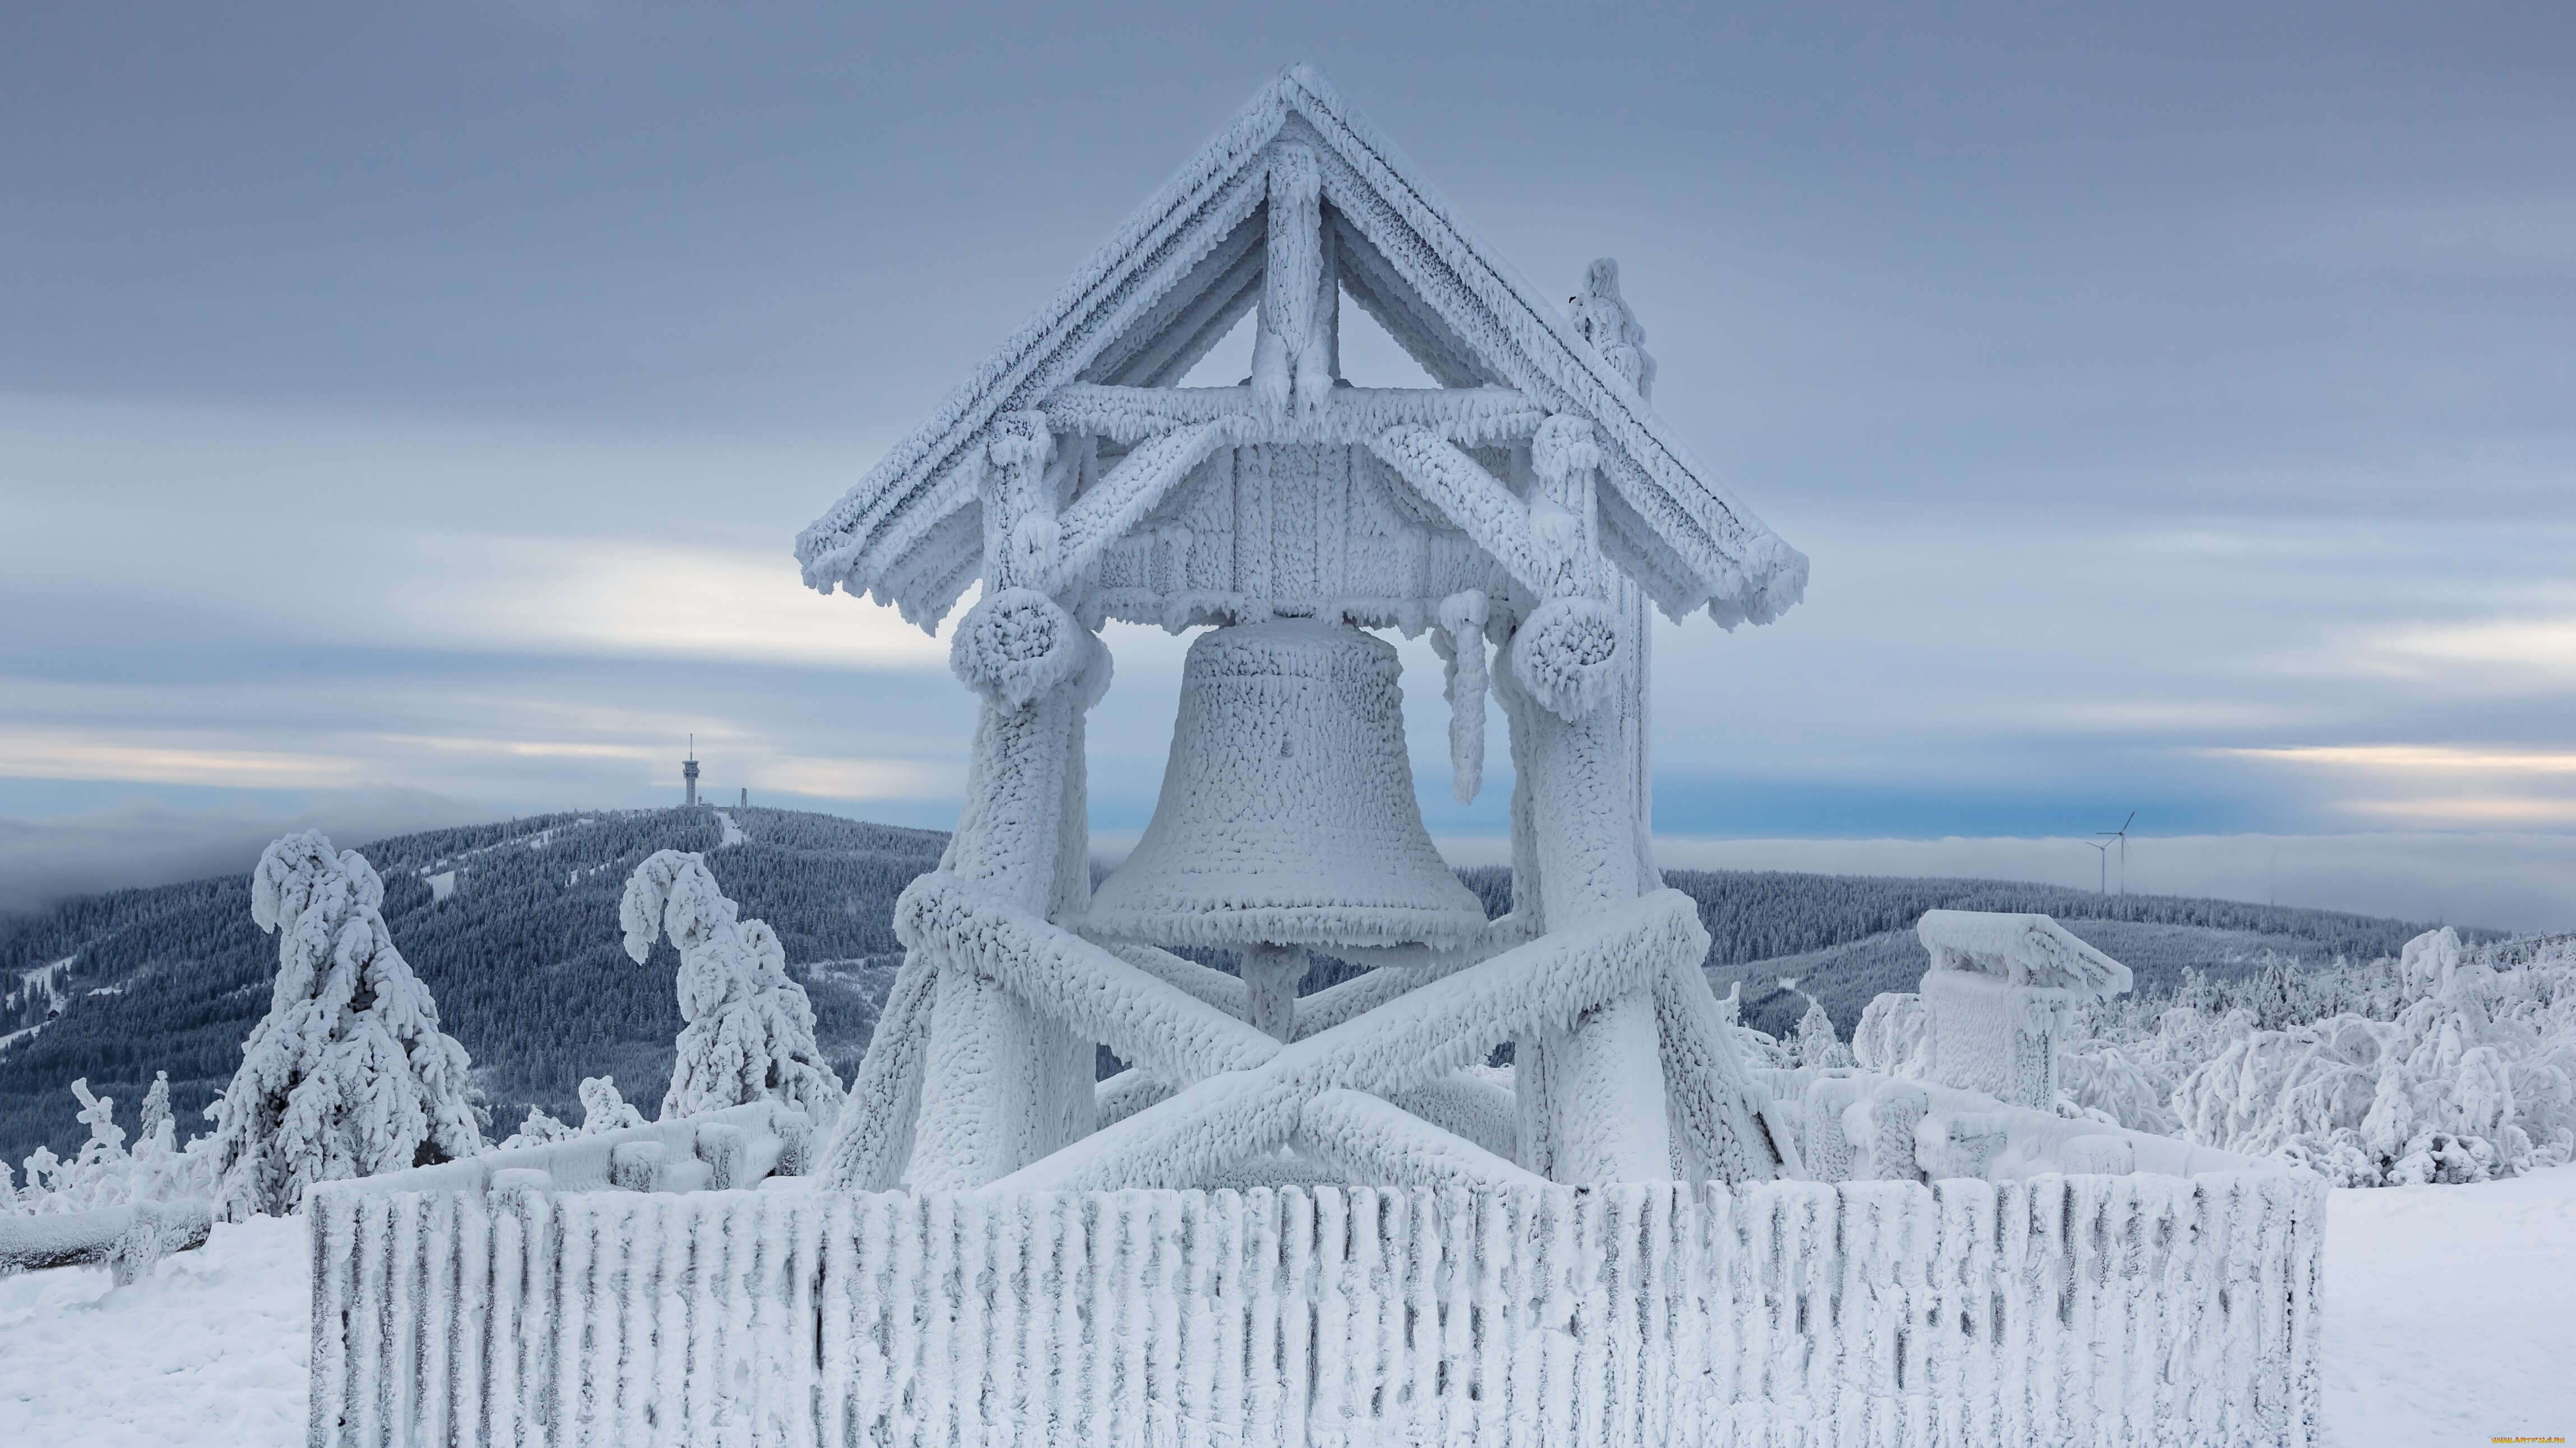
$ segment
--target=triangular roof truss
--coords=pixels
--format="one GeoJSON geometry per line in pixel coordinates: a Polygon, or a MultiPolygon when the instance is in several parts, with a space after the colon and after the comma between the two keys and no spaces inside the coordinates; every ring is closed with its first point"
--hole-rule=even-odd
{"type": "Polygon", "coordinates": [[[1549,417],[1568,413],[1589,423],[1600,450],[1601,551],[1672,616],[1704,605],[1721,623],[1766,622],[1800,598],[1807,563],[1697,464],[1646,402],[1637,381],[1474,235],[1312,68],[1294,67],[1273,81],[1165,185],[1018,334],[797,541],[809,584],[868,593],[928,627],[946,612],[983,568],[986,447],[1014,415],[1130,449],[1076,497],[1066,487],[1055,582],[1068,583],[1217,448],[1267,442],[1351,443],[1382,459],[1413,501],[1466,533],[1518,578],[1528,519],[1511,486],[1466,450],[1525,444],[1549,417]],[[1331,362],[1278,351],[1315,346],[1266,312],[1253,383],[1228,389],[1173,386],[1257,307],[1299,316],[1319,287],[1322,310],[1347,295],[1441,385],[1427,390],[1325,386],[1331,362]]]}

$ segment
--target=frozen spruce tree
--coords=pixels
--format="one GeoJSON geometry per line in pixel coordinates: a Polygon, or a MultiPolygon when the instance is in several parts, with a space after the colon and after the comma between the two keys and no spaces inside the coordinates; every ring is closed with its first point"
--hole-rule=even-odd
{"type": "Polygon", "coordinates": [[[139,1137],[149,1139],[173,1129],[169,1099],[169,1085],[166,1071],[157,1071],[140,1109],[139,1137]]]}
{"type": "Polygon", "coordinates": [[[1796,1040],[1800,1065],[1811,1070],[1849,1067],[1856,1064],[1851,1049],[1840,1040],[1829,1016],[1815,997],[1809,995],[1809,1008],[1799,1021],[1796,1040]]]}
{"type": "Polygon", "coordinates": [[[699,854],[664,850],[647,859],[629,879],[620,910],[626,950],[640,964],[647,959],[656,940],[666,933],[681,954],[676,989],[685,1026],[677,1041],[677,1061],[659,1113],[666,1121],[772,1097],[802,1110],[818,1122],[836,1118],[842,1086],[815,1043],[813,1012],[804,990],[786,975],[783,949],[774,931],[761,920],[738,920],[738,907],[721,890],[699,854]]]}
{"type": "Polygon", "coordinates": [[[291,1213],[309,1185],[464,1157],[483,1146],[468,1083],[469,1056],[457,1042],[440,1031],[435,1003],[392,943],[381,912],[384,886],[356,851],[336,851],[320,832],[281,838],[266,849],[253,875],[252,911],[258,926],[279,933],[279,965],[270,1008],[243,1045],[244,1061],[223,1096],[211,1106],[219,1207],[230,1215],[291,1213]]]}

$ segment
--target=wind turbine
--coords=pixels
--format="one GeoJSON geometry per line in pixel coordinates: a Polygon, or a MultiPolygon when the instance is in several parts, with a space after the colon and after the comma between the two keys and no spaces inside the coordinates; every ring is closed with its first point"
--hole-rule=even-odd
{"type": "Polygon", "coordinates": [[[2087,844],[2099,851],[2100,869],[2097,888],[2097,894],[2107,894],[2107,853],[2110,847],[2110,841],[2104,840],[2100,842],[2088,841],[2078,841],[2087,844]]]}
{"type": "Polygon", "coordinates": [[[2106,844],[2096,847],[2107,850],[2109,840],[2116,840],[2119,845],[2123,866],[2121,895],[2125,896],[2125,846],[2129,825],[2134,821],[2135,813],[2134,809],[2118,830],[2109,832],[2096,832],[2105,838],[2106,844]]]}

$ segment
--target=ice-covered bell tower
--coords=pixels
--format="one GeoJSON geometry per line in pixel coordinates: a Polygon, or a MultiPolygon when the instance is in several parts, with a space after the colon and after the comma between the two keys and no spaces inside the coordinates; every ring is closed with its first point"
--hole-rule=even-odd
{"type": "Polygon", "coordinates": [[[1690,900],[1663,888],[1651,857],[1646,652],[1651,612],[1763,624],[1800,599],[1807,564],[1701,465],[1647,402],[1654,364],[1610,262],[1591,267],[1568,308],[1518,277],[1315,71],[1299,66],[1266,87],[930,418],[797,540],[809,585],[869,596],[929,629],[981,584],[953,639],[953,671],[981,700],[963,813],[943,865],[906,893],[897,922],[909,953],[855,1087],[831,1172],[846,1186],[1098,1188],[1284,1181],[1434,1184],[1770,1177],[1781,1160],[1700,968],[1707,941],[1690,900]],[[1163,796],[1143,844],[1093,900],[1085,820],[1084,717],[1112,673],[1099,631],[1108,619],[1207,633],[1193,648],[1163,796]],[[1477,787],[1489,689],[1511,732],[1514,911],[1488,922],[1429,847],[1412,795],[1387,632],[1430,636],[1447,669],[1454,773],[1464,795],[1477,787]],[[1356,305],[1438,385],[1358,387],[1341,374],[1340,319],[1356,305]],[[1250,374],[1239,386],[1176,385],[1247,316],[1255,322],[1250,374]],[[1309,948],[1374,970],[1299,998],[1309,948]],[[1513,1042],[1511,1084],[1469,1068],[1513,1042]],[[1133,1066],[1095,1084],[1097,1043],[1133,1066]],[[1171,952],[1232,951],[1233,973],[1171,952]]]}

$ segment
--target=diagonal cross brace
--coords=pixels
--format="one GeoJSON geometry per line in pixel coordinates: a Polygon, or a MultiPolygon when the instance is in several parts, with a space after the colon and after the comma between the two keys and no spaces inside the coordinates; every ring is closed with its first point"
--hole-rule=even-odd
{"type": "Polygon", "coordinates": [[[1280,1042],[1226,1012],[1035,914],[1005,904],[944,869],[919,876],[900,896],[896,913],[897,936],[910,948],[999,983],[1035,1007],[1165,1080],[1184,1083],[1257,1065],[1280,1052],[1280,1042]]]}
{"type": "Polygon", "coordinates": [[[1649,992],[1660,975],[1703,959],[1709,941],[1688,895],[1665,889],[1400,995],[1363,1015],[1207,1079],[993,1183],[985,1189],[1002,1192],[1187,1186],[1239,1157],[1279,1147],[1296,1132],[1306,1103],[1327,1092],[1347,1089],[1383,1096],[1428,1084],[1482,1059],[1505,1039],[1567,1030],[1581,1014],[1608,1001],[1649,992]]]}

